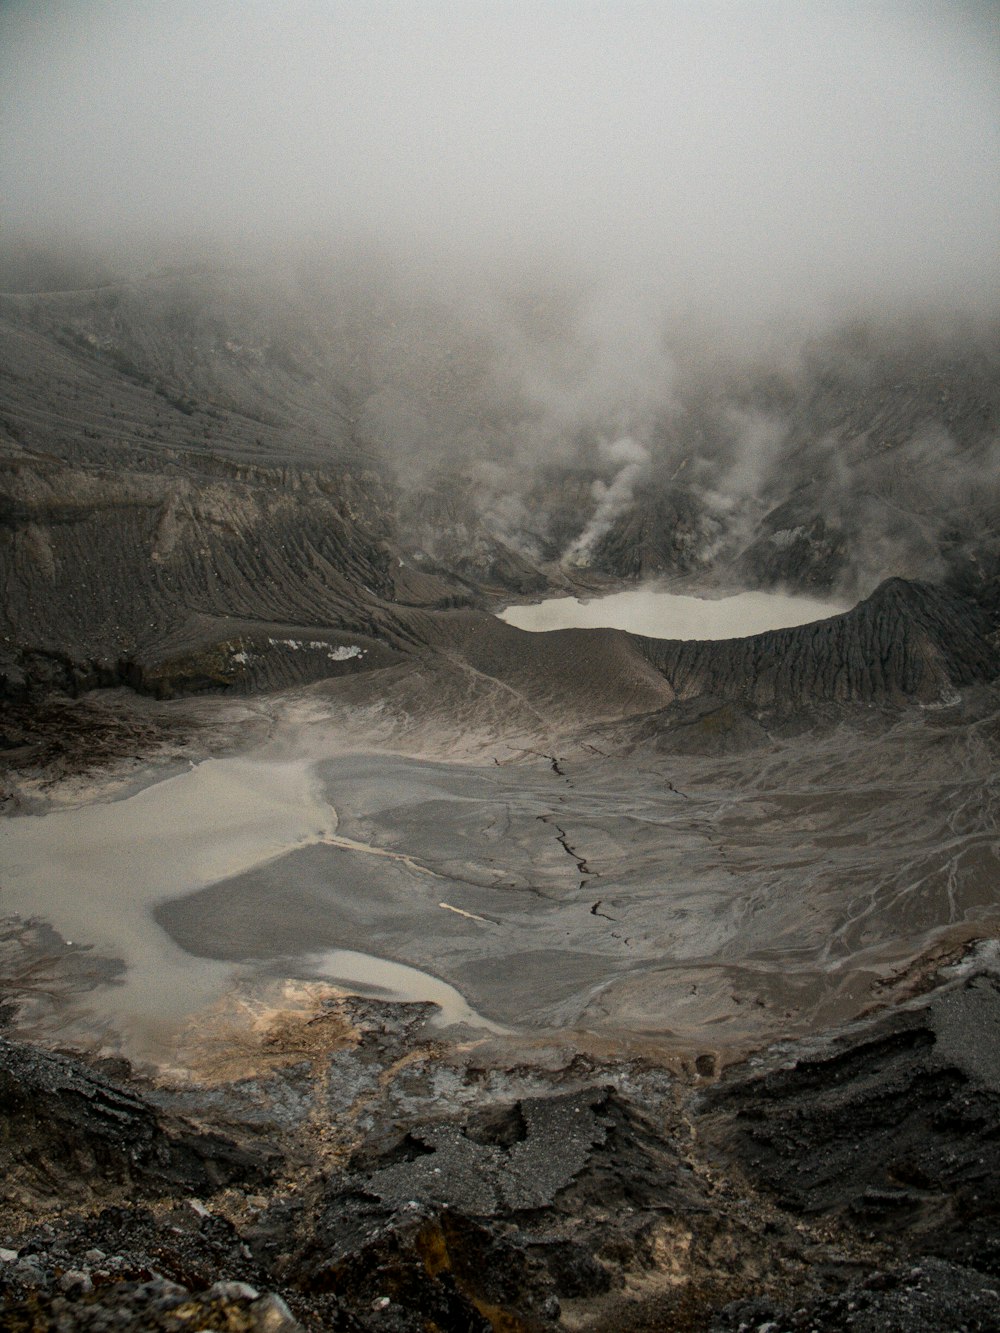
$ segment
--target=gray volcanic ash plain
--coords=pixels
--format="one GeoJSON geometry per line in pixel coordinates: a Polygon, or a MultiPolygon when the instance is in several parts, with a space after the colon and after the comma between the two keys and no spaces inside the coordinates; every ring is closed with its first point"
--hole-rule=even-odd
{"type": "Polygon", "coordinates": [[[12,1329],[442,1330],[982,1330],[1000,1328],[999,836],[1000,668],[999,342],[985,320],[887,320],[839,327],[781,359],[684,361],[639,438],[582,422],[555,454],[521,450],[542,428],[535,403],[499,374],[490,332],[377,290],[363,303],[299,278],[169,270],[137,280],[49,291],[36,281],[0,297],[0,681],[4,742],[0,1085],[0,1324],[12,1329]],[[852,608],[806,625],[713,641],[659,639],[610,628],[523,632],[494,614],[509,602],[563,594],[592,597],[645,580],[709,597],[747,588],[826,598],[852,608]],[[346,954],[386,965],[359,981],[346,954]]]}

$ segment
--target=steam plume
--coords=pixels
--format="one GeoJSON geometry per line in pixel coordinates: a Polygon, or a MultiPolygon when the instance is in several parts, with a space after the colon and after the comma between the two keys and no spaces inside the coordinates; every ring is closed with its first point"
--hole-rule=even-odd
{"type": "Polygon", "coordinates": [[[599,540],[609,532],[616,518],[632,504],[636,489],[649,472],[650,456],[648,449],[630,436],[611,443],[601,443],[600,450],[602,464],[620,466],[609,484],[598,478],[593,484],[592,494],[596,502],[596,509],[582,532],[565,553],[562,562],[579,568],[588,565],[594,548],[599,540]]]}

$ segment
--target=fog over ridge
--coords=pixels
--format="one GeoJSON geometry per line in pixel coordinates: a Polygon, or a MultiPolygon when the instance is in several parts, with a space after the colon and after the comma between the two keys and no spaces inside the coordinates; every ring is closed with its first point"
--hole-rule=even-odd
{"type": "Polygon", "coordinates": [[[365,234],[420,265],[503,273],[540,256],[611,292],[651,295],[676,318],[696,309],[735,319],[928,296],[961,305],[995,301],[1000,197],[996,171],[1000,90],[996,11],[991,5],[853,4],[515,3],[225,3],[136,6],[109,0],[74,3],[7,3],[0,18],[0,85],[4,106],[0,178],[3,230],[121,246],[225,242],[238,250],[315,239],[338,246],[365,234]]]}
{"type": "Polygon", "coordinates": [[[753,547],[753,578],[772,584],[785,578],[784,543],[807,541],[823,555],[815,578],[855,595],[891,572],[938,576],[942,538],[971,559],[996,531],[1000,182],[1000,17],[991,3],[705,3],[586,0],[383,0],[215,0],[142,6],[115,0],[9,0],[0,11],[0,289],[59,293],[35,312],[46,334],[160,385],[175,402],[203,401],[281,424],[269,455],[294,457],[295,422],[310,420],[322,458],[382,467],[406,490],[402,523],[413,546],[447,562],[498,541],[524,559],[632,573],[703,570],[753,547]]]}

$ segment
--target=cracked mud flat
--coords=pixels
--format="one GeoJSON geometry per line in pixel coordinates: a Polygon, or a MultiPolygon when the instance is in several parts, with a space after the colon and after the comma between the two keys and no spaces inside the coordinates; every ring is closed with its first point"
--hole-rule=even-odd
{"type": "Polygon", "coordinates": [[[540,1035],[573,1030],[581,1041],[653,1039],[666,1050],[701,1054],[723,1063],[767,1040],[802,1035],[854,1017],[890,992],[926,952],[994,929],[998,864],[995,702],[986,690],[964,705],[840,723],[815,734],[773,736],[741,753],[703,756],[667,753],[639,741],[626,757],[596,752],[609,739],[573,740],[565,754],[485,754],[479,764],[354,749],[335,700],[291,701],[272,740],[240,755],[207,759],[123,798],[3,821],[4,911],[45,920],[65,938],[124,964],[124,972],[86,998],[89,1020],[131,1058],[163,1055],[176,1029],[238,982],[278,975],[324,979],[370,995],[440,1003],[442,1020],[540,1035]]]}
{"type": "MultiPolygon", "coordinates": [[[[5,419],[0,682],[13,706],[1,740],[18,771],[0,789],[18,879],[0,889],[0,1281],[0,1327],[30,1329],[536,1333],[540,1330],[985,1330],[999,1327],[996,882],[997,660],[996,341],[991,330],[843,332],[815,347],[789,385],[790,431],[756,500],[721,529],[703,469],[658,468],[595,551],[594,578],[553,579],[501,542],[460,471],[404,495],[353,437],[357,409],[375,388],[366,356],[378,310],[318,322],[272,285],[198,274],[101,289],[4,297],[5,419]],[[879,588],[864,604],[821,624],[725,642],[667,642],[604,629],[528,634],[487,614],[496,601],[656,572],[694,580],[706,560],[721,580],[803,590],[879,588]],[[220,814],[217,847],[205,838],[206,806],[220,814]]],[[[728,450],[730,408],[774,390],[767,367],[744,382],[680,388],[676,462],[728,450]]],[[[569,468],[530,480],[556,551],[587,516],[595,477],[569,468]]],[[[479,391],[448,371],[463,425],[479,391]]],[[[416,404],[404,361],[387,379],[416,404]]],[[[515,404],[495,419],[504,439],[520,425],[515,404]]]]}
{"type": "Polygon", "coordinates": [[[766,725],[722,704],[510,740],[499,727],[448,729],[448,677],[438,675],[418,727],[407,708],[420,687],[414,672],[386,680],[378,709],[351,682],[254,704],[249,745],[245,705],[215,704],[214,754],[174,748],[148,773],[134,767],[28,794],[38,814],[3,821],[6,921],[0,952],[8,1030],[43,1044],[0,1048],[0,1096],[8,1127],[0,1281],[9,1327],[344,1329],[440,1330],[863,1328],[897,1330],[998,1326],[994,1143],[1000,1099],[995,1058],[996,962],[985,944],[996,932],[998,695],[993,687],[971,689],[949,707],[870,710],[766,725]],[[91,1055],[87,1063],[45,1048],[68,1045],[91,1055]]]}

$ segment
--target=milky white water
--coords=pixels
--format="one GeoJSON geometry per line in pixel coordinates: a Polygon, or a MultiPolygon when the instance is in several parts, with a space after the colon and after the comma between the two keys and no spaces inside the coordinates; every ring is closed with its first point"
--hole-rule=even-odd
{"type": "Polygon", "coordinates": [[[873,728],[866,724],[768,740],[750,749],[701,756],[646,749],[624,759],[600,752],[528,752],[523,761],[466,763],[347,748],[340,714],[289,713],[286,726],[252,754],[206,761],[124,799],[0,821],[0,911],[43,918],[66,938],[127,965],[122,980],[84,991],[69,1014],[85,1038],[106,1032],[134,1058],[168,1059],[177,1030],[235,987],[276,976],[320,978],[350,991],[439,1004],[442,1021],[522,1029],[652,1034],[688,1046],[749,1044],[824,1028],[885,997],[882,987],[947,932],[993,932],[997,920],[1000,699],[984,693],[979,714],[919,709],[873,728]]]}
{"type": "Polygon", "coordinates": [[[568,628],[615,628],[660,639],[721,639],[742,637],[770,630],[806,624],[848,611],[848,604],[803,597],[760,592],[745,592],[732,596],[713,599],[669,593],[651,585],[584,600],[570,596],[548,599],[537,604],[511,606],[499,614],[501,619],[521,629],[536,632],[568,628]]]}
{"type": "Polygon", "coordinates": [[[92,945],[99,954],[125,959],[128,969],[123,983],[109,989],[98,1007],[109,1017],[123,1020],[134,1035],[151,1039],[215,996],[234,971],[232,965],[195,959],[180,949],[156,926],[149,913],[155,903],[279,856],[291,846],[317,841],[333,833],[337,821],[331,807],[322,801],[308,761],[259,763],[245,758],[211,759],[123,800],[4,821],[0,829],[3,870],[2,910],[46,919],[67,939],[92,945]]]}
{"type": "MultiPolygon", "coordinates": [[[[297,848],[323,843],[382,856],[393,855],[336,837],[337,813],[324,797],[311,757],[281,761],[269,756],[212,759],[117,802],[92,804],[49,814],[8,819],[0,822],[0,859],[3,865],[0,905],[4,913],[45,919],[68,940],[92,946],[99,955],[125,960],[126,976],[90,998],[90,1008],[97,1022],[109,1022],[128,1037],[131,1051],[151,1054],[192,1014],[214,1001],[234,978],[247,970],[236,964],[197,957],[178,947],[153,919],[150,909],[163,902],[264,865],[297,848]]],[[[447,1021],[473,1020],[473,1013],[453,988],[417,970],[347,950],[310,960],[310,973],[398,998],[438,1002],[447,1021]]]]}
{"type": "Polygon", "coordinates": [[[447,1024],[469,1024],[500,1032],[507,1030],[478,1016],[455,988],[436,978],[409,966],[350,950],[337,949],[306,957],[298,961],[300,969],[344,988],[383,999],[418,999],[436,1004],[440,1011],[440,1021],[447,1024]]]}

